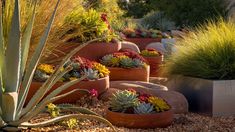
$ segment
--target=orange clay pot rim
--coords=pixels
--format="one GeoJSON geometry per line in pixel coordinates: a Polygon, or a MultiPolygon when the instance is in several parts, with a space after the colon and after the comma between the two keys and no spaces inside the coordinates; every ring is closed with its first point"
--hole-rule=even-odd
{"type": "Polygon", "coordinates": [[[109,70],[109,68],[114,69],[134,69],[132,70],[137,69],[135,70],[140,69],[146,69],[150,66],[148,65],[147,64],[147,68],[143,67],[137,68],[128,68],[116,67],[107,67],[109,70]]]}
{"type": "MultiPolygon", "coordinates": [[[[89,81],[97,81],[104,80],[110,77],[108,76],[102,78],[91,80],[80,80],[84,82],[89,81]]],[[[41,82],[33,80],[32,82],[39,83],[44,83],[46,82],[41,82]]],[[[65,82],[55,82],[58,83],[67,83],[72,81],[67,81],[65,82]]]]}
{"type": "Polygon", "coordinates": [[[110,110],[110,108],[106,108],[107,111],[111,113],[119,114],[123,114],[127,116],[131,116],[135,115],[142,116],[149,116],[161,114],[172,112],[172,109],[170,109],[166,111],[158,113],[144,114],[132,114],[119,112],[115,112],[110,110]]]}
{"type": "Polygon", "coordinates": [[[146,37],[126,37],[126,39],[164,39],[162,38],[158,38],[146,37]]]}

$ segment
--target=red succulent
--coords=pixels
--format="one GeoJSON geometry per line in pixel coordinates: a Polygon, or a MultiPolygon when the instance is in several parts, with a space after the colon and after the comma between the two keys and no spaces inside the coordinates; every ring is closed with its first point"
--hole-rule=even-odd
{"type": "Polygon", "coordinates": [[[144,94],[140,94],[138,97],[141,102],[145,102],[148,103],[148,99],[151,95],[143,93],[144,94]]]}

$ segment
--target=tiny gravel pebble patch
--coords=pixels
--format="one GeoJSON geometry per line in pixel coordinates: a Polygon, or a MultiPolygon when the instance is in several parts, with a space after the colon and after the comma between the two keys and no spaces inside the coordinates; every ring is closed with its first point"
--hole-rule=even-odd
{"type": "MultiPolygon", "coordinates": [[[[185,114],[175,115],[175,116],[173,124],[166,128],[146,129],[130,129],[122,127],[116,127],[118,131],[119,132],[186,132],[191,131],[195,132],[200,131],[207,132],[211,131],[222,132],[235,132],[235,117],[210,117],[197,114],[193,113],[187,113],[189,114],[185,114]]],[[[72,129],[69,129],[68,127],[56,124],[45,127],[28,129],[27,130],[23,130],[23,132],[39,132],[37,131],[58,132],[66,131],[73,132],[112,132],[112,129],[105,124],[95,121],[91,120],[93,121],[84,120],[86,121],[79,122],[79,124],[76,128],[72,129]]],[[[98,113],[99,114],[104,115],[105,107],[106,105],[107,107],[107,102],[97,101],[96,104],[90,106],[85,103],[79,103],[79,106],[83,106],[88,108],[98,113]]],[[[42,113],[29,122],[34,123],[47,120],[51,118],[48,113],[42,113]]]]}

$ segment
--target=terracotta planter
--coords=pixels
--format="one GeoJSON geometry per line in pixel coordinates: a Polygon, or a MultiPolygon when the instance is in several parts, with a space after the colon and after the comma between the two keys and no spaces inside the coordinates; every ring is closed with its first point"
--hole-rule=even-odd
{"type": "Polygon", "coordinates": [[[147,128],[147,129],[151,128],[166,127],[170,125],[173,121],[173,113],[171,110],[159,113],[151,114],[129,114],[123,113],[113,112],[108,109],[106,111],[106,119],[110,121],[112,124],[120,127],[137,128],[147,128]]]}
{"type": "Polygon", "coordinates": [[[148,44],[155,42],[161,42],[161,38],[127,38],[124,40],[129,41],[134,43],[138,45],[136,46],[138,46],[140,50],[144,50],[148,44]]]}
{"type": "Polygon", "coordinates": [[[156,57],[144,57],[148,62],[150,66],[150,76],[153,77],[158,77],[160,73],[159,71],[160,69],[160,65],[162,64],[163,60],[163,55],[156,57]]]}
{"type": "Polygon", "coordinates": [[[147,68],[133,68],[129,69],[114,67],[108,67],[108,68],[110,71],[110,80],[113,81],[122,81],[120,80],[129,81],[142,81],[149,82],[150,68],[148,65],[147,68]]]}
{"type": "MultiPolygon", "coordinates": [[[[86,58],[90,60],[97,61],[99,61],[100,58],[107,54],[110,54],[119,51],[121,48],[121,43],[117,42],[112,42],[108,43],[104,42],[97,42],[90,44],[81,49],[76,55],[78,55],[82,57],[86,58]]],[[[79,46],[79,44],[77,43],[68,43],[64,44],[60,44],[63,46],[58,47],[55,52],[56,56],[51,56],[47,58],[46,58],[45,62],[49,63],[58,64],[59,60],[60,62],[64,56],[68,53],[75,48],[79,46]],[[56,51],[60,51],[61,52],[56,52],[56,51]]]]}
{"type": "MultiPolygon", "coordinates": [[[[109,87],[109,76],[107,76],[107,77],[95,80],[90,80],[82,81],[76,84],[61,92],[60,94],[66,93],[70,91],[78,88],[81,89],[86,89],[88,90],[95,89],[97,90],[99,95],[105,92],[109,87]]],[[[85,95],[85,93],[77,92],[75,92],[53,103],[59,104],[62,103],[77,103],[75,102],[81,98],[81,97],[85,95]]],[[[36,92],[42,85],[44,83],[40,82],[32,82],[31,86],[30,87],[28,95],[26,99],[26,105],[32,97],[36,92]]],[[[56,83],[48,93],[50,93],[54,90],[58,88],[60,86],[64,84],[65,83],[56,83]]]]}

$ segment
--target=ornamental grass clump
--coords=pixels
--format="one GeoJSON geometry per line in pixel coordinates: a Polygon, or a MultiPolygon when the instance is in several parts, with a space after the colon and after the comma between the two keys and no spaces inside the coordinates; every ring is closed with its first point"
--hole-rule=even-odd
{"type": "Polygon", "coordinates": [[[209,22],[204,26],[202,26],[191,32],[181,40],[177,42],[179,44],[176,49],[178,51],[172,55],[167,62],[163,71],[169,75],[177,74],[181,75],[202,78],[207,79],[220,80],[235,79],[235,36],[234,38],[235,32],[235,26],[232,22],[228,22],[221,20],[218,22],[209,22]]]}

